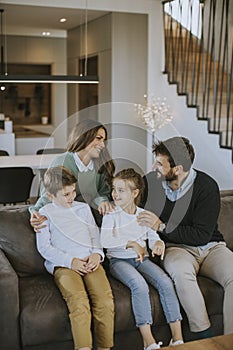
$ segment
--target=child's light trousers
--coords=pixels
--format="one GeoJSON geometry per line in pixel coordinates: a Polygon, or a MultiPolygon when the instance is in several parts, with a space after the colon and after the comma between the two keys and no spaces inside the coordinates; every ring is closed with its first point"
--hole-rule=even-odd
{"type": "Polygon", "coordinates": [[[96,271],[88,273],[83,276],[70,269],[60,267],[56,268],[54,273],[55,281],[63,296],[68,306],[72,332],[74,342],[75,350],[85,347],[89,347],[92,348],[92,341],[91,324],[93,319],[94,332],[96,344],[98,347],[109,348],[113,346],[114,318],[114,309],[113,298],[111,288],[103,267],[100,265],[96,271]]]}

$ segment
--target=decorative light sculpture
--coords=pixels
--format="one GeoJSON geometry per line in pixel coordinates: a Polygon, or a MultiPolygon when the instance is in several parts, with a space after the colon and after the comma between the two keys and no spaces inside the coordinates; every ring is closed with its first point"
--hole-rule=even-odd
{"type": "Polygon", "coordinates": [[[135,105],[136,111],[139,117],[146,127],[152,134],[152,139],[153,143],[154,143],[156,136],[156,130],[160,129],[161,128],[166,124],[172,121],[173,117],[169,112],[169,107],[166,103],[166,98],[160,99],[162,98],[156,98],[153,96],[149,101],[147,95],[144,95],[145,101],[145,105],[137,104],[135,105]]]}

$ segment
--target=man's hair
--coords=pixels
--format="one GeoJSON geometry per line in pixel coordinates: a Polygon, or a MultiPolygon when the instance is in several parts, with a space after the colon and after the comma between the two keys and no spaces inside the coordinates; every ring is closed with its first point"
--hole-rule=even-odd
{"type": "Polygon", "coordinates": [[[54,167],[48,168],[44,175],[44,181],[43,179],[44,186],[46,190],[47,191],[55,196],[59,190],[62,190],[65,186],[69,186],[74,184],[78,181],[77,180],[73,174],[66,168],[63,166],[58,166],[54,167]]]}
{"type": "Polygon", "coordinates": [[[191,167],[193,163],[195,156],[195,152],[193,147],[188,139],[184,137],[173,137],[164,141],[160,141],[154,144],[153,147],[153,152],[156,156],[160,155],[167,156],[171,167],[172,168],[179,165],[182,165],[184,171],[188,171],[191,167]]]}
{"type": "Polygon", "coordinates": [[[145,185],[141,175],[138,173],[132,168],[127,168],[129,169],[124,169],[120,171],[114,176],[113,180],[117,178],[118,179],[129,181],[131,183],[130,186],[132,190],[134,189],[138,189],[139,191],[138,195],[135,200],[135,204],[137,205],[140,203],[143,193],[145,185]]]}

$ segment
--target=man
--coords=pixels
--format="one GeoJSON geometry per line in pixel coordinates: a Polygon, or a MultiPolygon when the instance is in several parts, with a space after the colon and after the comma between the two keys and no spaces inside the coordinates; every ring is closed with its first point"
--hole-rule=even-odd
{"type": "Polygon", "coordinates": [[[217,281],[223,287],[225,292],[223,309],[224,319],[224,334],[233,333],[233,253],[227,248],[222,235],[218,230],[217,221],[220,208],[220,195],[217,183],[208,175],[198,170],[193,169],[192,165],[195,155],[194,150],[188,139],[181,137],[173,137],[163,142],[159,142],[153,145],[153,152],[155,156],[154,171],[145,176],[146,191],[143,204],[146,210],[138,215],[139,223],[150,227],[157,231],[167,247],[164,260],[164,267],[174,282],[179,299],[187,315],[191,331],[197,333],[195,338],[203,338],[211,336],[210,331],[210,324],[204,300],[196,279],[197,273],[217,281]]]}

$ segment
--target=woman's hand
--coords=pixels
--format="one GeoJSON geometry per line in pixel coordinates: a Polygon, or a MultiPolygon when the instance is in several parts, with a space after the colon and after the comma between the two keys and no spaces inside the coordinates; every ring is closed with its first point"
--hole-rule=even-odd
{"type": "Polygon", "coordinates": [[[101,258],[100,254],[96,253],[94,253],[89,256],[88,257],[86,261],[87,261],[86,266],[88,272],[92,272],[96,270],[96,268],[97,270],[100,264],[101,258]]]}
{"type": "Polygon", "coordinates": [[[71,269],[75,271],[82,276],[89,272],[87,268],[87,263],[85,259],[74,258],[72,261],[71,265],[71,269]]]}
{"type": "Polygon", "coordinates": [[[137,220],[140,226],[147,226],[156,231],[157,231],[159,226],[162,222],[158,217],[157,215],[152,212],[144,210],[145,211],[140,212],[137,217],[137,220]]]}
{"type": "Polygon", "coordinates": [[[37,211],[34,211],[32,215],[31,214],[30,223],[32,227],[33,227],[35,232],[39,232],[41,228],[47,227],[45,226],[47,225],[42,225],[43,222],[47,220],[48,219],[44,216],[40,215],[41,214],[37,211]]]}
{"type": "Polygon", "coordinates": [[[152,252],[152,257],[154,257],[156,255],[160,256],[161,260],[163,260],[165,251],[165,245],[163,241],[162,240],[158,240],[155,244],[153,249],[152,252]]]}
{"type": "Polygon", "coordinates": [[[126,247],[126,249],[131,248],[137,253],[138,257],[136,260],[136,261],[143,262],[146,252],[146,249],[144,248],[136,242],[134,241],[128,241],[126,247]]]}
{"type": "Polygon", "coordinates": [[[98,206],[98,210],[101,215],[104,215],[109,213],[110,212],[114,210],[114,205],[108,201],[104,201],[98,206]]]}

